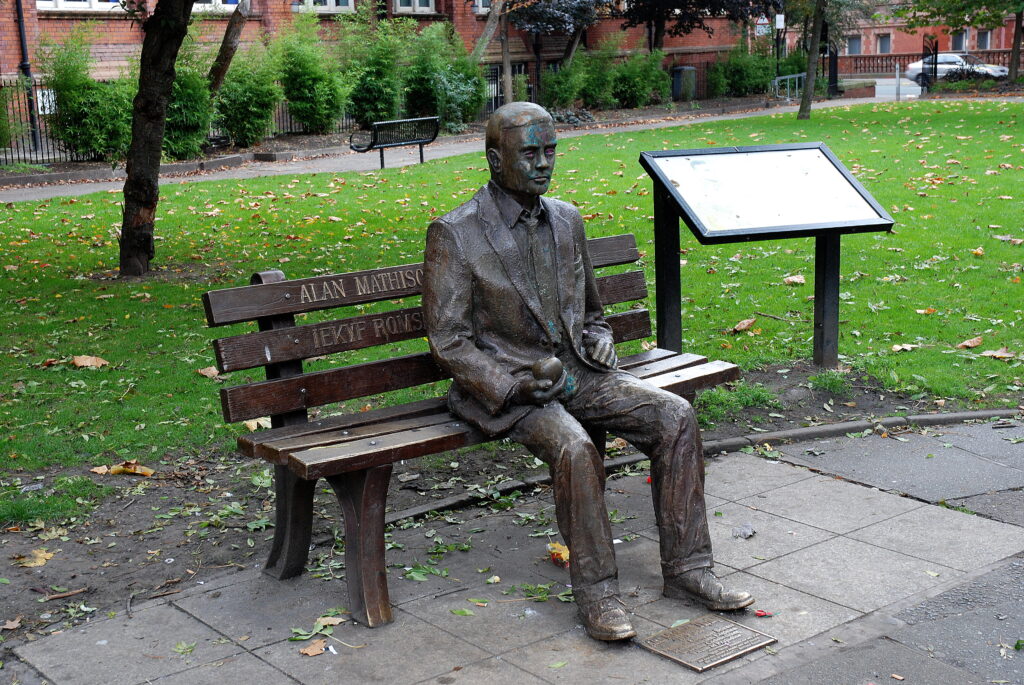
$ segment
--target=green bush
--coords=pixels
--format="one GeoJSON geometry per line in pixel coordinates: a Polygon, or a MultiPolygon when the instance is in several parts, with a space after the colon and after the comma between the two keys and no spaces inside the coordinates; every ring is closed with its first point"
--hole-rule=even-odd
{"type": "Polygon", "coordinates": [[[529,77],[524,73],[514,74],[512,81],[513,100],[519,102],[529,101],[529,77]]]}
{"type": "Polygon", "coordinates": [[[621,42],[618,38],[611,38],[600,43],[595,51],[581,51],[576,58],[572,68],[581,70],[579,96],[586,107],[597,108],[605,108],[614,107],[617,103],[613,91],[613,76],[616,56],[621,42]]]}
{"type": "Polygon", "coordinates": [[[547,108],[562,109],[572,108],[578,99],[582,83],[582,73],[580,69],[572,66],[556,70],[549,68],[543,72],[541,80],[542,86],[541,90],[543,103],[547,108]]]}
{"type": "Polygon", "coordinates": [[[217,122],[235,144],[242,147],[248,147],[260,141],[272,131],[273,115],[283,96],[282,88],[275,82],[276,72],[266,52],[251,50],[235,58],[217,97],[217,122]]]}
{"type": "Polygon", "coordinates": [[[90,77],[89,27],[84,26],[74,29],[62,45],[44,45],[41,54],[41,63],[44,74],[44,84],[53,92],[55,113],[48,115],[50,132],[66,150],[77,156],[89,159],[122,159],[126,155],[131,137],[132,102],[138,85],[129,79],[118,79],[108,82],[98,82],[90,77]]]}
{"type": "Polygon", "coordinates": [[[612,81],[612,93],[620,106],[630,108],[644,107],[652,103],[662,102],[669,99],[671,92],[671,77],[661,66],[665,55],[660,49],[648,54],[635,54],[617,66],[614,71],[612,81]]]}
{"type": "Polygon", "coordinates": [[[398,69],[394,49],[386,42],[378,42],[370,52],[365,61],[362,72],[350,96],[350,113],[358,124],[364,128],[377,121],[394,119],[397,115],[399,98],[401,91],[401,82],[398,76],[398,69]]]}
{"type": "MultiPolygon", "coordinates": [[[[743,46],[738,46],[725,62],[717,62],[708,69],[708,93],[710,97],[718,97],[724,95],[740,97],[755,94],[768,92],[775,74],[775,62],[767,55],[747,53],[743,46]]],[[[801,73],[805,69],[801,67],[790,73],[801,73]]]]}
{"type": "Polygon", "coordinates": [[[337,74],[329,70],[327,56],[321,45],[318,33],[318,20],[315,15],[300,13],[295,16],[291,31],[280,36],[273,46],[279,58],[282,82],[290,113],[309,133],[326,133],[331,131],[345,107],[344,94],[337,74]]]}
{"type": "Polygon", "coordinates": [[[466,57],[464,47],[455,35],[449,23],[435,23],[425,28],[415,40],[412,63],[406,68],[405,91],[406,115],[411,116],[439,116],[443,127],[452,132],[464,130],[466,123],[475,119],[482,108],[486,97],[485,82],[478,66],[466,57]]]}
{"type": "Polygon", "coordinates": [[[178,67],[167,109],[163,151],[173,159],[191,159],[202,155],[202,148],[208,139],[212,115],[208,82],[204,74],[195,69],[178,67]]]}
{"type": "Polygon", "coordinates": [[[16,134],[15,129],[15,122],[12,122],[10,114],[14,99],[15,87],[0,88],[0,147],[9,147],[16,134]]]}

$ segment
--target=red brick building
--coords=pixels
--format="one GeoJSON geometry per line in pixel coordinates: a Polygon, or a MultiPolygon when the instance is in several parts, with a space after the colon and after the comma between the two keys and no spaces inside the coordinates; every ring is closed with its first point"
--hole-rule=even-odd
{"type": "MultiPolygon", "coordinates": [[[[92,53],[96,61],[95,77],[115,76],[137,58],[142,42],[142,31],[129,20],[117,2],[106,0],[21,0],[30,62],[36,74],[40,39],[58,42],[77,25],[91,21],[95,28],[92,53]]],[[[482,32],[490,0],[387,0],[386,10],[389,16],[410,16],[422,22],[451,21],[470,50],[482,32]]],[[[311,11],[321,15],[324,40],[329,42],[335,15],[354,11],[354,0],[251,0],[252,17],[246,26],[243,41],[254,41],[263,31],[272,34],[289,24],[295,11],[311,11]]],[[[737,39],[738,32],[727,21],[715,21],[715,33],[710,37],[701,31],[680,38],[666,37],[665,50],[674,64],[690,64],[714,60],[717,55],[730,49],[737,39]]],[[[15,76],[22,60],[15,0],[0,1],[0,77],[15,76]]],[[[193,16],[205,19],[201,41],[219,42],[228,16],[237,0],[206,0],[195,4],[193,16]]],[[[585,45],[594,46],[606,35],[625,34],[624,49],[646,48],[643,28],[622,31],[620,20],[605,19],[586,33],[585,45]]],[[[534,55],[529,37],[514,31],[510,44],[515,69],[533,71],[534,55]]],[[[557,61],[563,56],[565,36],[546,36],[542,41],[543,62],[557,61]]],[[[500,43],[494,38],[486,51],[484,61],[491,64],[500,62],[500,43]]]]}

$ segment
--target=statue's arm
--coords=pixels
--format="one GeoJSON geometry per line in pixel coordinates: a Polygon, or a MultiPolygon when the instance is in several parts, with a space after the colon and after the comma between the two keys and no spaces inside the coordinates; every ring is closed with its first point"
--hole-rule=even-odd
{"type": "Polygon", "coordinates": [[[451,226],[442,221],[435,221],[429,226],[426,245],[422,304],[429,345],[435,359],[442,368],[449,372],[462,389],[472,395],[492,414],[497,414],[506,406],[516,389],[516,379],[487,353],[477,347],[474,336],[473,317],[473,273],[451,226]]]}
{"type": "Polygon", "coordinates": [[[582,256],[583,272],[582,276],[585,280],[585,314],[583,330],[584,346],[592,360],[608,368],[615,368],[617,361],[612,330],[603,317],[603,308],[596,282],[594,270],[587,246],[587,242],[582,218],[578,212],[573,212],[573,225],[576,248],[582,256]]]}

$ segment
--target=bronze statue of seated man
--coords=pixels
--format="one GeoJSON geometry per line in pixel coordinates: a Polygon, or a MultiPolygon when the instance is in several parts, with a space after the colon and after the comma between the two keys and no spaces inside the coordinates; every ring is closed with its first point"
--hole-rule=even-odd
{"type": "Polygon", "coordinates": [[[699,429],[690,403],[618,369],[611,330],[604,320],[581,216],[573,205],[545,197],[555,164],[556,136],[551,116],[538,105],[520,102],[501,107],[488,119],[485,149],[492,179],[472,199],[430,224],[426,244],[423,304],[430,347],[438,363],[454,377],[448,400],[452,411],[490,436],[517,440],[550,466],[558,526],[571,552],[570,572],[573,591],[587,634],[599,640],[625,640],[636,635],[619,597],[616,560],[605,501],[603,456],[588,431],[608,431],[627,440],[651,458],[652,490],[659,534],[665,596],[692,597],[714,610],[739,610],[753,603],[750,593],[726,590],[715,576],[704,499],[704,471],[699,429]]]}

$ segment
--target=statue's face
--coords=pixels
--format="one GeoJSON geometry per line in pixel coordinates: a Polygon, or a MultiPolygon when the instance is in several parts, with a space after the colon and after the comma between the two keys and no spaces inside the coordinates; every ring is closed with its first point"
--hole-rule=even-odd
{"type": "Polygon", "coordinates": [[[504,132],[501,142],[500,163],[493,178],[499,185],[511,193],[526,196],[540,196],[548,190],[555,163],[556,139],[555,131],[551,121],[539,120],[504,132]]]}

